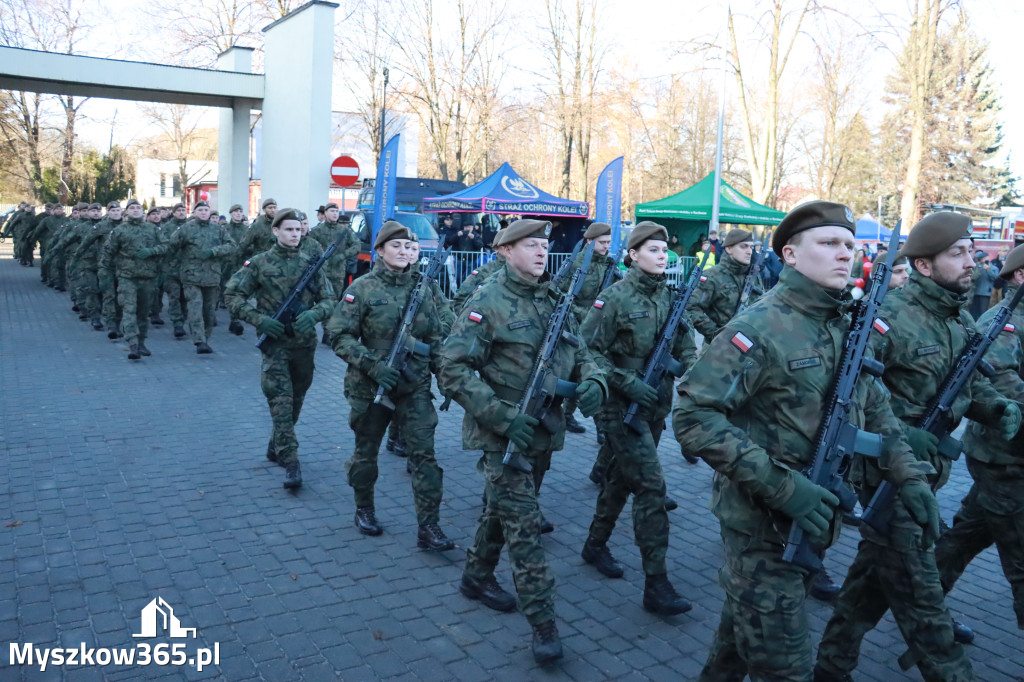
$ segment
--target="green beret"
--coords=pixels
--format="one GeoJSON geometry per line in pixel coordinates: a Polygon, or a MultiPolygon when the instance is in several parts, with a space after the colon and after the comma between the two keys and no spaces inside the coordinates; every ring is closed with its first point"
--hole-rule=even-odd
{"type": "Polygon", "coordinates": [[[98,203],[91,203],[93,204],[89,204],[88,209],[91,210],[98,209],[102,210],[102,205],[98,203]]]}
{"type": "Polygon", "coordinates": [[[147,211],[146,215],[147,217],[152,214],[155,213],[159,213],[161,208],[154,206],[147,211]]]}
{"type": "Polygon", "coordinates": [[[117,208],[121,208],[119,202],[115,201],[112,201],[107,204],[106,208],[109,210],[110,209],[117,208]]]}
{"type": "Polygon", "coordinates": [[[291,208],[287,208],[277,212],[271,226],[272,228],[279,227],[285,220],[292,220],[297,222],[301,222],[302,218],[300,217],[301,213],[297,209],[291,208]]]}
{"type": "Polygon", "coordinates": [[[200,207],[205,207],[210,208],[208,202],[204,200],[200,200],[194,205],[193,210],[194,210],[200,207]]]}
{"type": "Polygon", "coordinates": [[[323,211],[326,212],[326,210],[333,209],[331,208],[337,209],[339,208],[337,204],[332,202],[327,204],[323,207],[323,211]]]}
{"type": "Polygon", "coordinates": [[[177,210],[179,208],[186,208],[184,204],[180,202],[175,204],[172,208],[172,212],[177,210]]]}
{"type": "Polygon", "coordinates": [[[736,228],[726,234],[723,244],[724,247],[730,247],[741,243],[753,241],[753,234],[740,228],[736,228]]]}
{"type": "Polygon", "coordinates": [[[89,205],[85,202],[79,202],[74,206],[74,210],[79,210],[79,211],[88,209],[89,205]]]}
{"type": "Polygon", "coordinates": [[[633,228],[629,237],[627,246],[630,250],[639,248],[645,242],[651,239],[656,239],[668,242],[668,236],[667,229],[662,225],[649,221],[642,221],[633,228]]]}
{"type": "Polygon", "coordinates": [[[141,206],[140,202],[139,202],[135,199],[130,199],[126,202],[125,207],[125,209],[133,205],[136,205],[141,206]]]}
{"type": "Polygon", "coordinates": [[[1006,257],[1004,265],[999,274],[1002,279],[1009,280],[1013,278],[1013,274],[1017,269],[1024,268],[1024,244],[1014,248],[1006,257]]]}
{"type": "Polygon", "coordinates": [[[906,256],[910,260],[920,257],[929,257],[937,255],[951,246],[960,239],[972,237],[970,218],[965,215],[949,211],[934,212],[926,216],[913,227],[898,255],[906,256]]]}
{"type": "Polygon", "coordinates": [[[611,226],[605,223],[599,222],[594,222],[587,229],[583,236],[587,239],[595,239],[599,237],[611,234],[611,226]]]}
{"type": "Polygon", "coordinates": [[[492,239],[491,248],[497,247],[500,238],[503,232],[508,227],[502,228],[497,231],[492,239]]]}
{"type": "Polygon", "coordinates": [[[229,210],[229,214],[237,210],[244,211],[243,205],[235,203],[237,204],[233,204],[229,210]]]}
{"type": "Polygon", "coordinates": [[[856,227],[853,213],[850,208],[842,204],[825,201],[812,201],[800,205],[791,210],[783,219],[776,229],[772,239],[772,247],[776,254],[781,257],[783,248],[795,235],[812,228],[828,226],[842,227],[849,230],[852,234],[856,234],[856,227]]]}
{"type": "Polygon", "coordinates": [[[521,219],[515,221],[507,227],[496,234],[494,241],[494,246],[510,245],[524,238],[533,238],[550,239],[551,223],[545,220],[521,219]]]}
{"type": "Polygon", "coordinates": [[[908,258],[897,253],[893,263],[893,268],[900,265],[909,265],[909,261],[908,258]]]}
{"type": "Polygon", "coordinates": [[[373,246],[374,249],[380,248],[384,244],[389,241],[397,239],[401,239],[417,241],[415,236],[411,229],[394,220],[390,220],[385,222],[378,233],[373,246]]]}
{"type": "Polygon", "coordinates": [[[277,202],[272,198],[264,199],[261,205],[263,210],[270,206],[277,206],[277,202]]]}

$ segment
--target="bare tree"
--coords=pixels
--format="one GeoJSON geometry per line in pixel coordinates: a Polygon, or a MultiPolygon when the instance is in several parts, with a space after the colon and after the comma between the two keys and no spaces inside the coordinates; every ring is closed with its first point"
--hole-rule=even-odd
{"type": "Polygon", "coordinates": [[[164,143],[168,145],[178,163],[178,175],[183,189],[199,178],[196,171],[189,172],[188,161],[207,156],[209,154],[200,148],[201,137],[199,125],[201,113],[198,108],[179,104],[144,105],[143,111],[154,125],[161,131],[164,143]]]}
{"type": "Polygon", "coordinates": [[[166,56],[177,64],[200,67],[208,67],[214,65],[219,54],[236,44],[257,48],[262,48],[262,35],[259,30],[261,14],[259,5],[245,0],[202,0],[198,2],[184,3],[173,0],[151,0],[144,11],[170,34],[171,40],[164,42],[166,56]]]}

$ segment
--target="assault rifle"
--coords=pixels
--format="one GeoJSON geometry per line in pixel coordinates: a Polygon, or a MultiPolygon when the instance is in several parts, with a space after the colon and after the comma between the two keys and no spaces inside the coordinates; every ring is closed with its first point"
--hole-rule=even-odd
{"type": "Polygon", "coordinates": [[[610,286],[618,271],[618,265],[625,247],[620,239],[620,245],[618,250],[614,257],[612,262],[605,274],[600,287],[599,292],[610,286]]]}
{"type": "MultiPolygon", "coordinates": [[[[563,398],[575,395],[576,383],[561,379],[555,375],[552,364],[560,342],[564,340],[574,347],[579,347],[581,340],[566,330],[566,323],[573,316],[572,305],[582,286],[592,259],[593,247],[593,241],[585,250],[582,264],[573,275],[568,291],[563,294],[549,317],[544,340],[536,358],[524,392],[517,406],[519,412],[535,418],[551,433],[556,432],[558,424],[554,422],[553,408],[557,407],[563,398]]],[[[516,449],[515,444],[510,441],[503,458],[503,464],[527,473],[532,472],[532,466],[516,449]]]]}
{"type": "MultiPolygon", "coordinates": [[[[675,336],[680,329],[685,333],[689,332],[690,326],[684,317],[686,308],[701,279],[704,268],[712,252],[709,248],[701,263],[695,265],[691,271],[686,284],[678,290],[672,304],[669,315],[661,331],[656,344],[648,357],[642,382],[658,390],[665,373],[669,373],[676,377],[682,376],[684,367],[671,356],[675,336]]],[[[627,409],[623,422],[639,434],[638,416],[640,405],[636,402],[632,402],[627,409]]]]}
{"type": "MultiPolygon", "coordinates": [[[[432,254],[425,267],[421,268],[419,280],[412,291],[405,306],[395,339],[387,360],[387,365],[399,371],[406,381],[412,381],[416,378],[409,373],[408,365],[413,355],[428,356],[430,352],[430,346],[414,338],[411,333],[413,323],[425,297],[429,295],[429,282],[437,276],[451,252],[451,248],[442,250],[438,248],[432,254]]],[[[373,404],[380,404],[393,411],[395,407],[394,403],[387,395],[383,386],[379,386],[373,404]]]]}
{"type": "MultiPolygon", "coordinates": [[[[993,367],[983,360],[983,356],[1003,329],[1007,321],[1024,294],[1024,287],[1019,287],[1012,299],[1000,306],[984,334],[973,332],[967,343],[942,383],[938,392],[918,421],[917,427],[930,433],[939,438],[938,450],[944,456],[953,460],[958,459],[962,450],[962,443],[951,436],[950,432],[956,425],[951,423],[951,412],[954,401],[969,380],[974,370],[978,369],[984,376],[989,377],[994,373],[993,367]]],[[[895,486],[883,480],[862,515],[862,521],[881,534],[888,537],[891,518],[891,503],[897,491],[895,486]]]]}
{"type": "Polygon", "coordinates": [[[562,264],[551,279],[551,288],[559,291],[561,282],[566,276],[576,257],[582,249],[585,240],[581,239],[576,244],[566,260],[562,264]]]}
{"type": "MultiPolygon", "coordinates": [[[[295,336],[292,324],[298,315],[306,310],[301,300],[301,295],[314,279],[316,275],[339,246],[345,236],[342,232],[337,240],[328,246],[317,260],[310,262],[298,281],[289,292],[282,303],[274,314],[273,319],[278,320],[285,325],[285,333],[291,337],[295,336]]],[[[268,338],[266,334],[261,334],[258,338],[255,346],[260,349],[268,338]]]]}
{"type": "MultiPolygon", "coordinates": [[[[887,290],[897,249],[901,225],[897,224],[892,235],[886,260],[874,269],[870,291],[854,308],[851,324],[844,341],[842,358],[833,381],[833,386],[816,441],[815,455],[810,467],[804,473],[812,482],[827,489],[839,498],[840,509],[849,512],[854,509],[857,497],[844,480],[854,454],[878,458],[882,451],[882,435],[862,431],[849,420],[857,381],[862,371],[879,378],[885,369],[879,361],[865,355],[878,308],[887,290]]],[[[812,547],[804,530],[793,522],[783,555],[784,560],[812,571],[818,571],[822,564],[817,550],[812,547]]]]}
{"type": "Polygon", "coordinates": [[[765,236],[763,241],[761,250],[753,255],[738,302],[734,317],[745,309],[749,304],[749,299],[754,286],[758,282],[763,265],[766,250],[769,244],[772,232],[768,232],[765,236]]]}

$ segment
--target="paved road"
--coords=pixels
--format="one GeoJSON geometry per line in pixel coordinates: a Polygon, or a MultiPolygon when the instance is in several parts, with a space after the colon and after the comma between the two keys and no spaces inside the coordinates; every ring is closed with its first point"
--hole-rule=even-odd
{"type": "MultiPolygon", "coordinates": [[[[592,434],[569,436],[542,491],[542,506],[558,529],[544,540],[558,583],[558,621],[567,657],[547,670],[535,667],[530,653],[528,624],[519,614],[496,614],[456,592],[466,547],[475,531],[482,487],[473,453],[460,450],[461,409],[442,414],[437,434],[438,458],[446,470],[442,525],[460,548],[441,555],[417,551],[411,492],[402,460],[382,452],[376,507],[387,531],[379,538],[362,537],[352,525],[353,505],[343,466],[353,444],[342,389],[344,364],[323,347],[317,353],[317,374],[298,428],[305,486],[296,496],[281,489],[283,472],[263,459],[270,419],[258,385],[259,354],[250,328],[242,338],[227,335],[224,310],[211,341],[215,354],[197,357],[191,342],[173,340],[169,325],[151,332],[151,358],[129,363],[126,347],[78,321],[66,297],[38,283],[38,268],[22,268],[10,258],[10,243],[0,247],[0,520],[0,680],[129,680],[150,678],[248,680],[666,680],[693,679],[703,663],[723,601],[715,576],[721,559],[717,522],[707,510],[710,469],[683,463],[670,433],[662,445],[667,481],[681,508],[671,514],[670,575],[679,591],[696,603],[692,612],[672,619],[655,618],[640,607],[643,578],[628,515],[613,536],[612,550],[628,569],[624,580],[605,580],[578,558],[595,503],[595,489],[586,477],[596,450],[592,434]],[[10,666],[10,642],[44,648],[115,648],[185,642],[187,654],[219,644],[219,663],[202,670],[170,666],[10,666]],[[182,627],[198,629],[197,639],[142,639],[141,611],[158,596],[171,606],[182,627]]],[[[1010,592],[991,549],[972,565],[949,602],[979,633],[969,652],[981,680],[1024,680],[1021,633],[1015,629],[1010,592]]],[[[905,647],[890,617],[865,642],[857,680],[921,679],[898,671],[895,658],[905,647]]],[[[839,580],[855,551],[857,532],[847,532],[826,563],[839,580]]],[[[948,519],[969,481],[961,461],[941,499],[948,519]]],[[[829,614],[829,607],[809,602],[816,641],[829,614]]],[[[502,561],[498,579],[511,590],[507,561],[502,561]]]]}

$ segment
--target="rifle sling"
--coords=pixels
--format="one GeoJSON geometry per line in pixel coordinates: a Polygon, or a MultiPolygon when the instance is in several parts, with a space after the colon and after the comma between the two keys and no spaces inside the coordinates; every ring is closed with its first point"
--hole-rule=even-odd
{"type": "Polygon", "coordinates": [[[625,355],[620,353],[613,352],[610,357],[616,367],[626,369],[643,371],[646,366],[646,358],[625,355]]]}
{"type": "Polygon", "coordinates": [[[490,384],[490,388],[494,391],[495,395],[501,400],[515,404],[522,398],[525,388],[515,388],[499,384],[490,384]]]}
{"type": "Polygon", "coordinates": [[[369,338],[364,337],[361,342],[364,347],[371,350],[383,350],[390,351],[394,345],[395,339],[391,338],[387,339],[369,338]]]}

